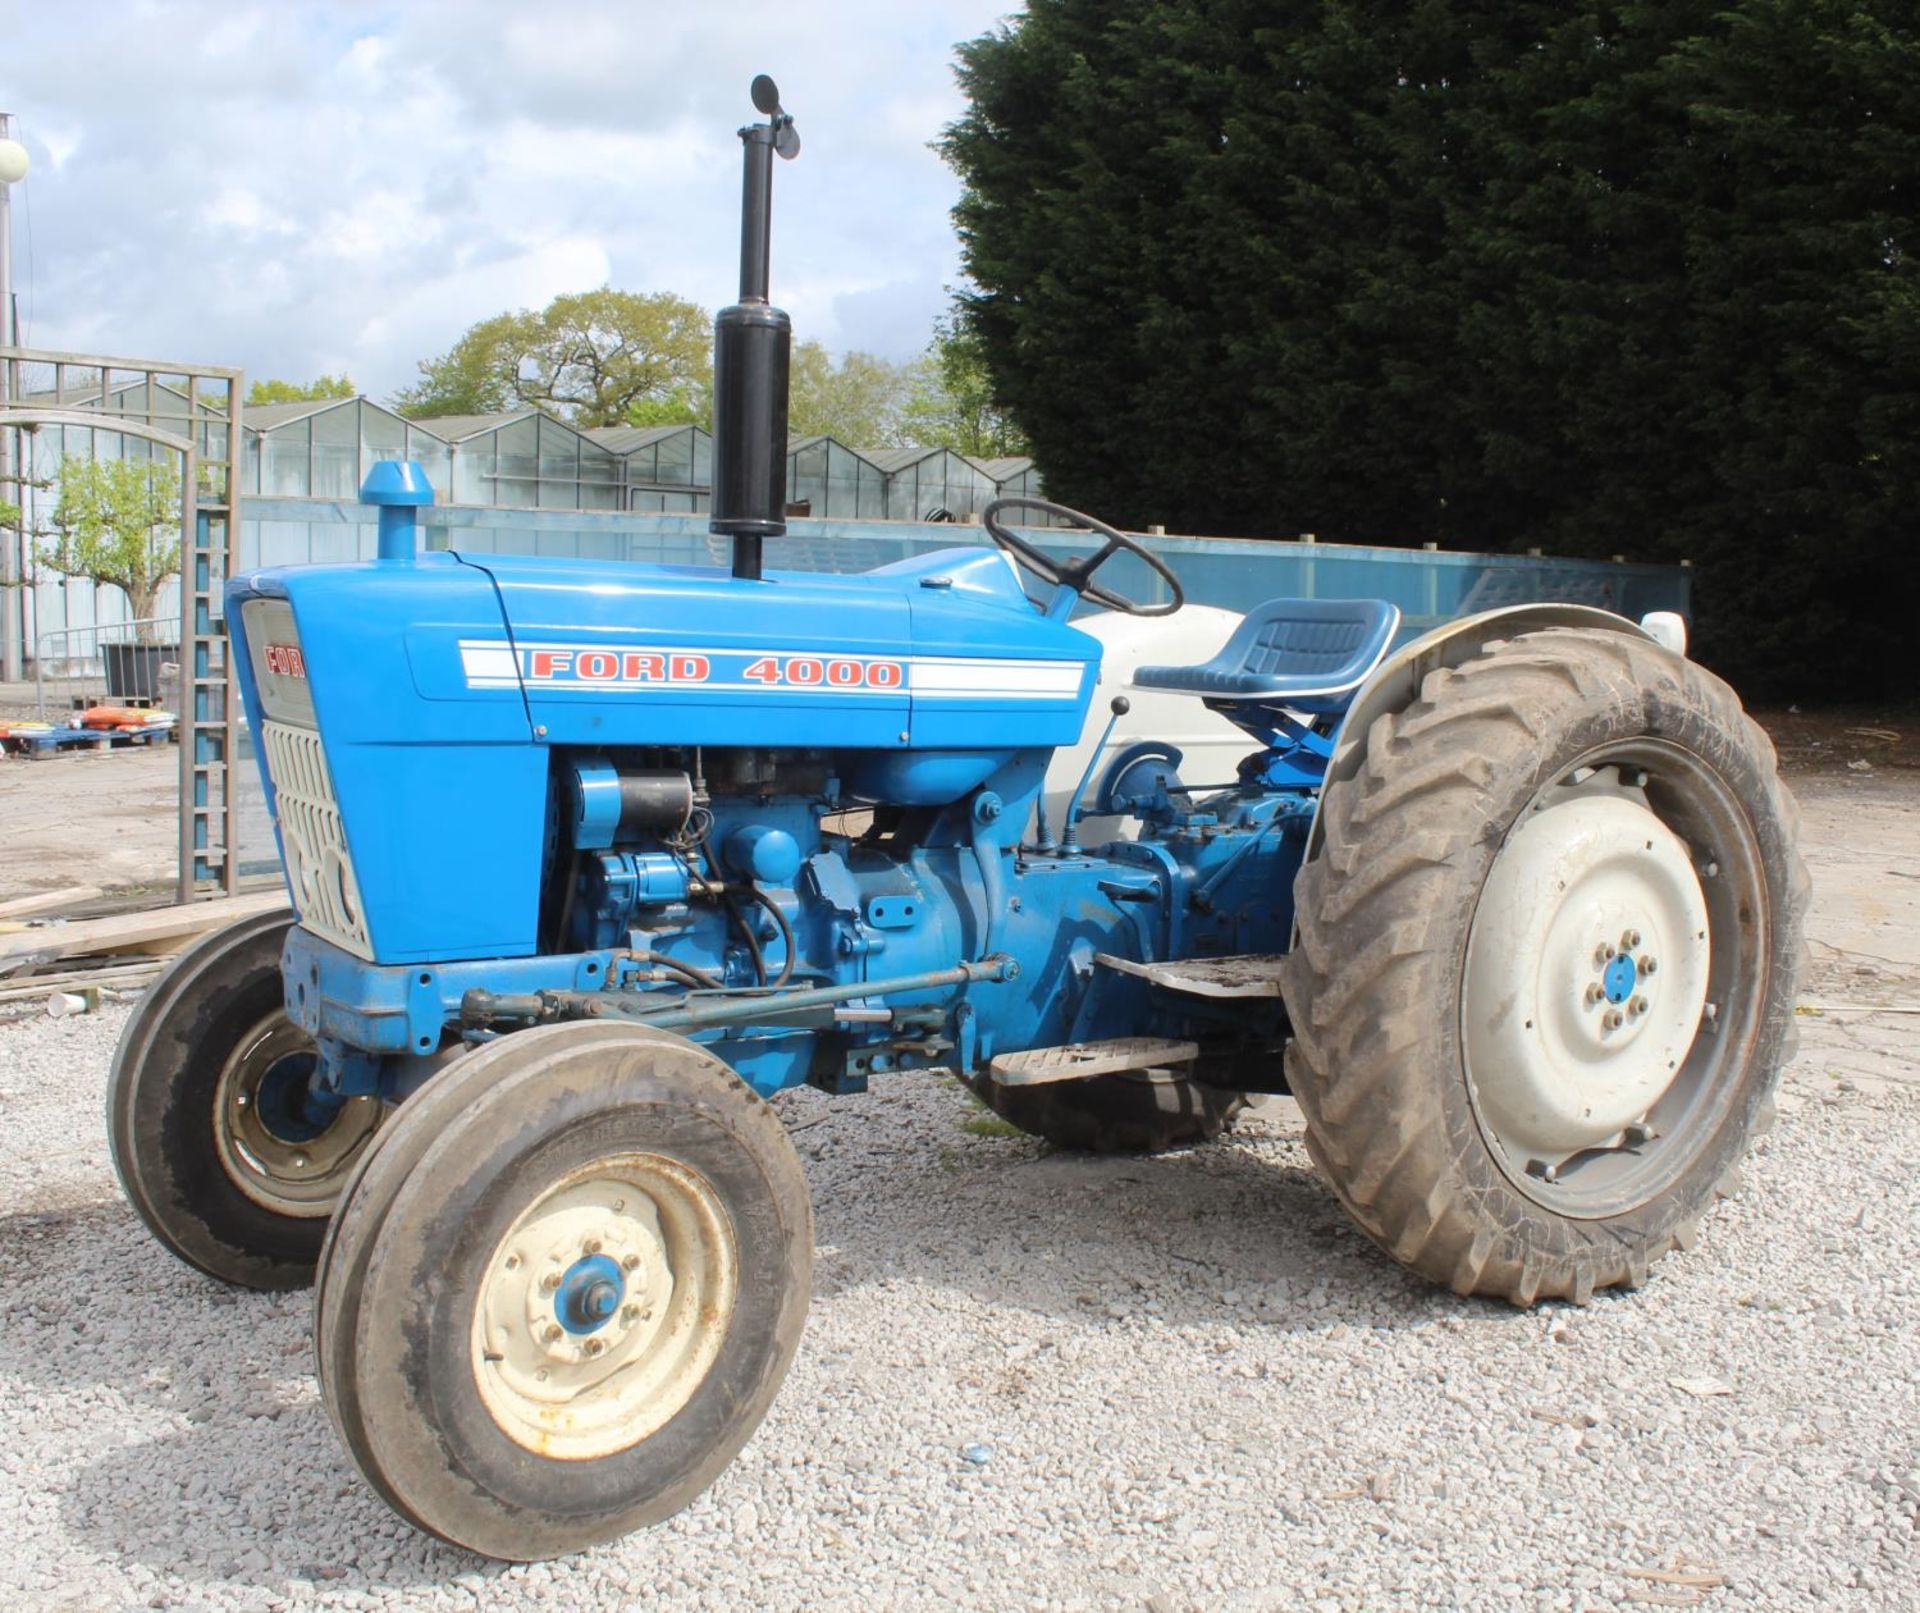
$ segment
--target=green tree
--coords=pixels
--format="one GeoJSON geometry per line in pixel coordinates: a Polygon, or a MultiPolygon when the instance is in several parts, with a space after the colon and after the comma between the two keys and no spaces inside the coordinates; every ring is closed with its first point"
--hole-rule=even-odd
{"type": "Polygon", "coordinates": [[[819,341],[805,340],[794,344],[791,358],[789,427],[794,436],[828,434],[853,447],[897,446],[908,440],[903,415],[911,384],[907,368],[866,352],[848,351],[836,362],[819,341]]]}
{"type": "Polygon", "coordinates": [[[1869,693],[1917,681],[1906,644],[1920,601],[1920,288],[1913,255],[1920,212],[1920,35],[1906,0],[1682,0],[1566,5],[1446,0],[1032,0],[1025,16],[960,51],[969,108],[943,142],[966,187],[956,214],[973,289],[961,302],[997,398],[1026,429],[1050,491],[1111,518],[1234,535],[1318,534],[1353,540],[1695,560],[1698,650],[1758,694],[1869,693]]]}
{"type": "Polygon", "coordinates": [[[66,455],[59,472],[59,497],[51,519],[52,541],[37,550],[39,562],[60,573],[118,587],[126,593],[142,642],[156,642],[160,636],[152,622],[164,584],[180,571],[180,472],[171,458],[91,460],[66,455]]]}
{"type": "Polygon", "coordinates": [[[982,341],[976,332],[943,320],[936,323],[935,335],[925,353],[908,370],[908,394],[901,413],[904,432],[910,441],[947,447],[963,454],[983,459],[1023,455],[1029,451],[1025,438],[1011,415],[996,402],[982,341]]]}
{"type": "Polygon", "coordinates": [[[305,384],[276,379],[261,379],[251,383],[245,401],[247,408],[286,403],[353,398],[359,390],[348,376],[343,373],[337,376],[324,374],[305,384]]]}
{"type": "Polygon", "coordinates": [[[524,404],[543,405],[582,427],[629,423],[634,410],[691,404],[709,394],[711,382],[711,320],[703,308],[669,293],[639,294],[605,288],[557,297],[542,310],[500,314],[475,325],[443,356],[420,363],[420,381],[396,395],[395,408],[414,418],[495,412],[524,404]]]}

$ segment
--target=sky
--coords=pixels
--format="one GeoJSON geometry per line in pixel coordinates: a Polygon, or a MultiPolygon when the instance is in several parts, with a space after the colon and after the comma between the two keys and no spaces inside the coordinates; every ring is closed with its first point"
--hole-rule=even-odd
{"type": "Polygon", "coordinates": [[[746,85],[761,70],[776,77],[805,149],[775,173],[773,293],[802,338],[903,360],[923,348],[960,272],[950,214],[958,182],[928,145],[964,106],[953,77],[954,45],[995,27],[1018,0],[626,0],[626,4],[484,0],[268,0],[0,0],[0,99],[34,165],[13,193],[14,281],[29,346],[243,367],[249,376],[300,380],[345,371],[369,396],[387,398],[480,318],[606,284],[636,292],[674,292],[715,310],[736,295],[740,166],[737,128],[754,118],[746,85]]]}

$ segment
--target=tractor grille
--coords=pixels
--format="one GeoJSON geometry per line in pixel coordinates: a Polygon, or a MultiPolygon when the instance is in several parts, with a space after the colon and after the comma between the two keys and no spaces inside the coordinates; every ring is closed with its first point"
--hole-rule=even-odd
{"type": "Polygon", "coordinates": [[[274,785],[277,815],[287,872],[302,925],[359,957],[372,960],[373,954],[340,813],[318,732],[267,720],[262,727],[268,769],[274,785]]]}

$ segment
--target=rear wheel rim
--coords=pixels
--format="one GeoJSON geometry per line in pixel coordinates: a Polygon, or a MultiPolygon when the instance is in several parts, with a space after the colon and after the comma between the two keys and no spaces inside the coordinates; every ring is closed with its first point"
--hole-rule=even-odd
{"type": "Polygon", "coordinates": [[[1461,1045],[1468,1092],[1480,1131],[1502,1172],[1525,1195],[1564,1216],[1594,1220],[1631,1211],[1668,1193],[1707,1148],[1736,1104],[1760,1019],[1770,914],[1757,839],[1732,788],[1697,755],[1667,741],[1641,737],[1589,751],[1537,793],[1509,830],[1478,898],[1462,973],[1461,1045]]]}
{"type": "Polygon", "coordinates": [[[649,1438],[683,1409],[709,1374],[722,1348],[738,1297],[739,1253],[733,1224],[713,1184],[682,1161],[655,1154],[635,1153],[603,1159],[569,1173],[521,1212],[493,1252],[478,1288],[471,1337],[474,1376],[482,1402],[499,1429],[520,1446],[552,1459],[589,1460],[610,1456],[649,1438]]]}
{"type": "Polygon", "coordinates": [[[328,1217],[357,1156],[382,1119],[382,1105],[376,1097],[347,1098],[330,1116],[316,1116],[308,1106],[306,1084],[315,1060],[315,1044],[277,1008],[237,1040],[216,1082],[213,1123],[217,1155],[227,1176],[248,1199],[280,1215],[301,1219],[328,1217]]]}

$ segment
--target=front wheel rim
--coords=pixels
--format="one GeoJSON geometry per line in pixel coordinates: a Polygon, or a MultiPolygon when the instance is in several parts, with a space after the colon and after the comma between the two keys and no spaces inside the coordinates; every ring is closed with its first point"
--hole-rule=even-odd
{"type": "Polygon", "coordinates": [[[216,1081],[213,1120],[215,1148],[225,1174],[249,1200],[277,1214],[300,1220],[330,1216],[347,1173],[382,1119],[383,1104],[374,1096],[345,1099],[329,1116],[311,1115],[306,1083],[316,1057],[313,1041],[276,1008],[237,1040],[216,1081]]]}
{"type": "Polygon", "coordinates": [[[482,1402],[501,1431],[529,1451],[561,1460],[593,1460],[627,1449],[652,1435],[686,1407],[715,1364],[738,1300],[739,1254],[733,1224],[712,1182],[680,1160],[638,1152],[604,1159],[569,1173],[520,1214],[493,1251],[479,1286],[471,1332],[473,1372],[482,1402]]]}
{"type": "Polygon", "coordinates": [[[1697,755],[1669,742],[1643,737],[1590,751],[1534,795],[1503,841],[1476,904],[1462,975],[1461,1056],[1475,1118],[1497,1164],[1521,1193],[1565,1216],[1595,1220],[1632,1210],[1669,1192],[1719,1133],[1738,1096],[1758,1030],[1771,917],[1757,839],[1731,787],[1697,755]]]}

